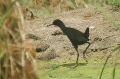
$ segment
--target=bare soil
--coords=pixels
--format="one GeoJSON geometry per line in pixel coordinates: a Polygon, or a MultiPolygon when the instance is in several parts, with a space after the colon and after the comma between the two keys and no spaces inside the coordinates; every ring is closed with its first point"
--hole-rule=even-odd
{"type": "MultiPolygon", "coordinates": [[[[65,62],[70,60],[75,61],[76,59],[76,52],[74,48],[67,37],[60,29],[59,27],[53,27],[55,26],[48,27],[46,27],[54,21],[52,20],[58,19],[62,20],[65,23],[66,27],[71,27],[81,31],[84,32],[87,27],[91,26],[95,27],[94,29],[90,29],[90,42],[93,42],[87,51],[89,58],[92,58],[92,56],[101,58],[106,56],[109,52],[119,45],[120,45],[120,34],[119,30],[115,27],[111,21],[103,15],[103,13],[96,8],[94,7],[88,7],[90,8],[79,9],[71,11],[61,13],[57,14],[54,14],[50,16],[46,16],[38,18],[34,20],[28,21],[26,22],[26,26],[24,30],[25,30],[25,34],[29,34],[28,33],[36,35],[38,38],[39,36],[39,40],[33,40],[32,42],[35,46],[35,48],[40,48],[41,50],[42,51],[37,53],[38,55],[39,60],[48,60],[52,59],[53,61],[60,62],[65,62]]],[[[107,6],[108,7],[103,7],[103,10],[105,10],[119,26],[120,22],[120,18],[117,16],[120,16],[120,10],[114,11],[111,7],[107,6]]],[[[85,44],[79,46],[79,51],[82,58],[82,53],[87,46],[87,44],[85,44]]]]}

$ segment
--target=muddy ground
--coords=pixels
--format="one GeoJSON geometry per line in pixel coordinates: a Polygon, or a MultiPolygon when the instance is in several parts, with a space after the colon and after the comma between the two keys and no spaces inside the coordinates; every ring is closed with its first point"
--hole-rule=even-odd
{"type": "MultiPolygon", "coordinates": [[[[91,26],[95,27],[92,29],[91,27],[90,32],[90,42],[93,42],[89,48],[86,53],[88,54],[87,58],[92,58],[93,55],[95,55],[95,57],[101,58],[106,57],[107,54],[112,50],[119,45],[120,45],[120,32],[107,17],[103,15],[103,13],[96,8],[94,7],[88,7],[90,8],[79,9],[67,12],[65,12],[58,14],[54,14],[51,16],[47,16],[41,17],[31,21],[28,21],[27,20],[25,29],[26,33],[24,34],[33,34],[40,38],[38,39],[40,40],[32,40],[32,44],[33,43],[35,48],[40,48],[40,52],[37,52],[37,56],[39,60],[48,60],[52,59],[53,61],[60,62],[65,62],[70,60],[75,61],[76,59],[76,54],[77,54],[74,48],[65,34],[61,31],[59,27],[55,27],[53,26],[47,27],[47,25],[51,24],[55,19],[59,19],[63,21],[65,23],[66,27],[69,27],[74,28],[83,32],[84,32],[87,27],[91,26]]],[[[113,19],[118,25],[120,24],[120,20],[118,16],[120,15],[120,10],[114,11],[111,7],[107,6],[108,7],[103,7],[103,11],[104,9],[113,19]]],[[[80,58],[81,57],[82,57],[82,53],[87,46],[89,44],[85,44],[83,45],[79,45],[80,58]]],[[[79,61],[80,63],[80,59],[79,58],[79,61]]]]}

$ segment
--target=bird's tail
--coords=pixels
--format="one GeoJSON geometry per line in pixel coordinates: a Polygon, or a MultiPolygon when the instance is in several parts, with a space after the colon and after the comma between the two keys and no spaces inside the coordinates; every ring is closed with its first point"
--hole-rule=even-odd
{"type": "Polygon", "coordinates": [[[85,32],[84,35],[89,41],[89,27],[91,29],[92,27],[92,29],[96,27],[94,26],[91,26],[87,27],[85,32]]]}
{"type": "Polygon", "coordinates": [[[87,27],[85,32],[84,35],[88,40],[89,38],[89,27],[87,27]]]}

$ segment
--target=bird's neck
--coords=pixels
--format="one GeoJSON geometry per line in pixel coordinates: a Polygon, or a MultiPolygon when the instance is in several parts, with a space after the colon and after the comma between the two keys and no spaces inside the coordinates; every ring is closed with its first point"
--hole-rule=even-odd
{"type": "Polygon", "coordinates": [[[66,28],[65,24],[61,24],[60,26],[59,24],[60,29],[65,33],[67,31],[65,31],[67,27],[66,28]]]}

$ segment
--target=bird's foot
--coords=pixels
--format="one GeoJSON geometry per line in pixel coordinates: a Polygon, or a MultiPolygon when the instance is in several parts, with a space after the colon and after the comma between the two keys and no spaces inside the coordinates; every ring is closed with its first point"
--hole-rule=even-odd
{"type": "Polygon", "coordinates": [[[69,67],[71,68],[75,68],[79,65],[78,64],[77,62],[73,67],[69,67]]]}
{"type": "Polygon", "coordinates": [[[90,57],[87,53],[86,55],[89,57],[90,57]]]}
{"type": "Polygon", "coordinates": [[[85,57],[83,57],[86,62],[88,62],[87,58],[85,57]]]}

